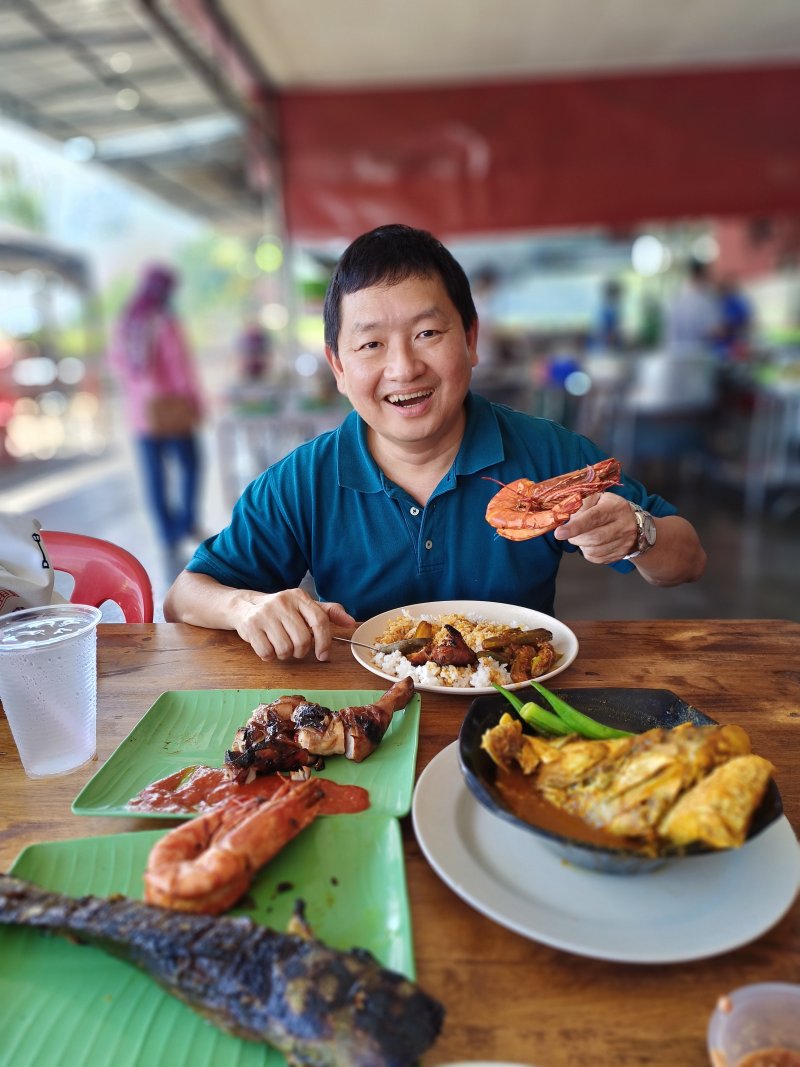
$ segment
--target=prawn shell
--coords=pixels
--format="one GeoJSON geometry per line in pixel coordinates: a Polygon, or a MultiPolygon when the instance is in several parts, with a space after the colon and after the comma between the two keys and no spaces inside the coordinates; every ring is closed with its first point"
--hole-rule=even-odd
{"type": "Polygon", "coordinates": [[[620,484],[621,470],[618,460],[611,458],[538,483],[522,477],[503,486],[489,501],[485,515],[486,521],[504,538],[514,541],[528,540],[551,532],[564,523],[580,508],[584,498],[620,484]]]}

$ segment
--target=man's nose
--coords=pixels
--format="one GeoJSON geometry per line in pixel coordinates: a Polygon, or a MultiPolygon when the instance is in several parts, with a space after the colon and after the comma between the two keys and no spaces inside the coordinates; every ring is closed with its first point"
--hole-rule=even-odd
{"type": "Polygon", "coordinates": [[[419,361],[418,356],[411,341],[403,339],[398,339],[391,342],[388,349],[388,355],[386,369],[388,375],[393,378],[410,378],[416,374],[419,361]]]}

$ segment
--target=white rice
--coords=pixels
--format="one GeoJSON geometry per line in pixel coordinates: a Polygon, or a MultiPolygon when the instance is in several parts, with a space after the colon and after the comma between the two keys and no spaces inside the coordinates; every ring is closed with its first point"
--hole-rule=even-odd
{"type": "Polygon", "coordinates": [[[464,688],[490,688],[493,683],[504,685],[511,683],[511,675],[505,666],[492,658],[482,657],[477,667],[441,666],[432,662],[417,666],[412,665],[404,655],[398,651],[388,653],[376,653],[373,658],[375,664],[387,673],[403,678],[409,676],[413,678],[416,685],[464,688]]]}

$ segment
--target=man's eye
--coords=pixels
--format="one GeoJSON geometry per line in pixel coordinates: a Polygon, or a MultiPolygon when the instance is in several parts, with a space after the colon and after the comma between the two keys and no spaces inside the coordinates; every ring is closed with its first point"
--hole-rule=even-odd
{"type": "Polygon", "coordinates": [[[363,350],[372,351],[377,350],[380,346],[380,342],[376,341],[370,341],[358,347],[358,351],[365,351],[363,350]]]}
{"type": "Polygon", "coordinates": [[[439,331],[432,329],[427,329],[420,332],[419,337],[424,338],[428,338],[433,337],[438,335],[439,331]]]}

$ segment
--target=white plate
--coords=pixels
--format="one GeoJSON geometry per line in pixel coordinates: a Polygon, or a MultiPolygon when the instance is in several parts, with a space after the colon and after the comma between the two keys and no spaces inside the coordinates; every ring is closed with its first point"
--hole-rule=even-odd
{"type": "MultiPolygon", "coordinates": [[[[560,673],[574,661],[578,652],[578,640],[573,631],[563,623],[547,614],[523,607],[492,602],[463,600],[418,603],[384,612],[363,623],[352,636],[353,640],[373,644],[391,621],[405,612],[417,619],[424,615],[437,616],[454,613],[478,617],[503,626],[518,626],[528,629],[545,628],[553,634],[553,646],[561,657],[554,669],[540,676],[535,680],[542,682],[560,673]]],[[[472,696],[495,693],[494,687],[459,687],[419,684],[416,689],[444,694],[472,696]]],[[[397,682],[397,677],[382,670],[374,664],[370,650],[351,645],[352,652],[357,661],[368,670],[382,678],[397,682]]],[[[507,689],[515,689],[528,685],[527,681],[508,684],[507,689]]]]}
{"type": "Polygon", "coordinates": [[[569,865],[530,835],[492,815],[475,800],[463,782],[454,741],[431,761],[418,781],[412,804],[413,825],[422,851],[437,874],[469,904],[498,923],[530,939],[583,956],[622,962],[657,964],[689,961],[718,955],[756,939],[778,922],[791,907],[800,887],[800,848],[785,815],[739,850],[672,861],[655,871],[632,875],[603,874],[569,865]]]}

